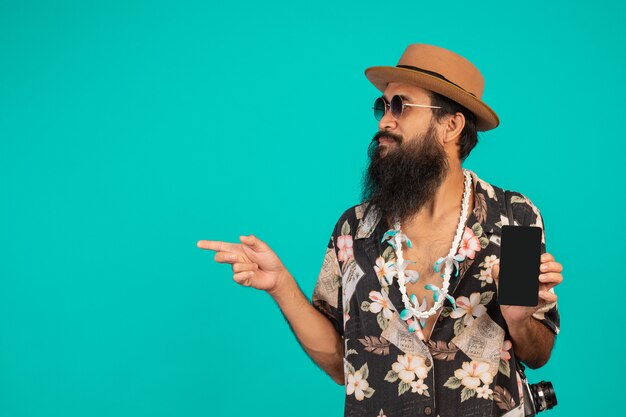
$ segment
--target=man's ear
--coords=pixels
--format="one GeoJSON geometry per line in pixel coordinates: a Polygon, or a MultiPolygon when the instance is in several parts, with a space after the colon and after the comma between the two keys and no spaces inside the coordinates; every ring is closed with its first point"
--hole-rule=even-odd
{"type": "Polygon", "coordinates": [[[457,114],[447,116],[446,118],[444,136],[444,145],[449,142],[457,140],[460,137],[465,125],[465,116],[460,112],[455,113],[457,114]]]}

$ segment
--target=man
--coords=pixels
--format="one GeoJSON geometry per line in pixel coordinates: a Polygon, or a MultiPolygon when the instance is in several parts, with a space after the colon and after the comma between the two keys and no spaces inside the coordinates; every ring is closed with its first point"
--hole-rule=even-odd
{"type": "MultiPolygon", "coordinates": [[[[524,416],[517,359],[536,369],[548,361],[560,321],[553,287],[562,282],[562,267],[546,250],[543,232],[538,307],[500,306],[497,301],[501,227],[508,223],[504,190],[486,182],[460,165],[478,141],[476,132],[493,129],[500,123],[496,114],[481,100],[484,82],[479,70],[464,58],[448,50],[428,45],[409,45],[396,67],[368,67],[366,77],[384,94],[373,105],[379,128],[369,148],[370,162],[364,179],[363,202],[345,211],[335,226],[310,304],[276,254],[256,236],[241,236],[241,244],[199,240],[198,247],[216,251],[215,261],[232,265],[236,283],[267,291],[275,299],[305,351],[337,383],[346,385],[345,416],[524,416]]],[[[512,192],[514,224],[544,227],[539,210],[522,193],[512,192]]]]}

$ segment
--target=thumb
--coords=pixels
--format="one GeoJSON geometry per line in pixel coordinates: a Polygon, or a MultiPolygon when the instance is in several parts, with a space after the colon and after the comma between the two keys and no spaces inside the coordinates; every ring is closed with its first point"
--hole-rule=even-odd
{"type": "Polygon", "coordinates": [[[499,273],[499,264],[497,264],[492,267],[492,276],[496,285],[496,289],[498,287],[499,273]]]}
{"type": "Polygon", "coordinates": [[[262,252],[266,251],[268,247],[265,243],[255,236],[253,235],[249,235],[247,236],[240,236],[240,239],[243,244],[251,248],[253,251],[258,252],[262,252]]]}

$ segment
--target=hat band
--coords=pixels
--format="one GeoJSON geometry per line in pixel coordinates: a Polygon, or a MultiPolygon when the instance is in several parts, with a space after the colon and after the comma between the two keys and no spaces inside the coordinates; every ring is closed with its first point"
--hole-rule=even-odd
{"type": "Polygon", "coordinates": [[[396,65],[396,67],[401,68],[409,69],[420,72],[436,77],[453,85],[459,88],[465,92],[472,95],[472,96],[476,97],[476,95],[466,90],[462,87],[455,83],[447,79],[447,78],[440,74],[436,72],[427,70],[413,66],[407,65],[396,65]]]}

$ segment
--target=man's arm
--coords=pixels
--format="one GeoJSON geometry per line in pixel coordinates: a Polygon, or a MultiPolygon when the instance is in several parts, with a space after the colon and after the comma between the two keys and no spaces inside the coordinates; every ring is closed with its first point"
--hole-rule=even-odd
{"type": "Polygon", "coordinates": [[[281,286],[272,291],[268,291],[278,305],[299,342],[308,355],[339,385],[344,385],[343,356],[343,339],[328,319],[323,314],[313,307],[298,286],[296,282],[289,272],[285,269],[285,277],[280,280],[281,286]]]}
{"type": "MultiPolygon", "coordinates": [[[[543,366],[550,357],[555,338],[555,332],[539,321],[532,315],[551,307],[556,308],[557,297],[552,288],[561,283],[563,278],[561,274],[563,269],[561,264],[555,261],[554,257],[549,253],[543,253],[541,257],[541,273],[538,278],[539,282],[539,305],[535,307],[511,306],[501,305],[500,308],[511,336],[515,354],[522,361],[533,369],[543,366]]],[[[499,264],[493,266],[492,275],[497,286],[499,279],[499,264]]]]}
{"type": "Polygon", "coordinates": [[[555,339],[555,333],[532,316],[520,323],[507,323],[512,340],[513,347],[516,357],[533,369],[541,367],[549,360],[555,339]]]}

